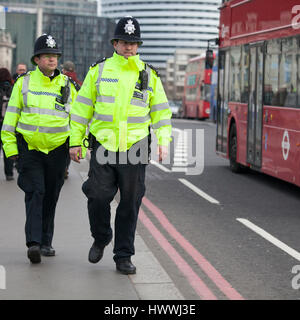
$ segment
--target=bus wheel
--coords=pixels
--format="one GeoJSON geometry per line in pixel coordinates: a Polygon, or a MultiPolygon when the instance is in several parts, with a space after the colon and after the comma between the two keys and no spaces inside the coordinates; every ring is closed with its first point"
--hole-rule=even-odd
{"type": "Polygon", "coordinates": [[[239,173],[243,171],[243,166],[236,162],[237,152],[237,142],[236,125],[234,124],[233,123],[230,130],[229,141],[229,156],[230,166],[230,170],[235,173],[239,173]]]}

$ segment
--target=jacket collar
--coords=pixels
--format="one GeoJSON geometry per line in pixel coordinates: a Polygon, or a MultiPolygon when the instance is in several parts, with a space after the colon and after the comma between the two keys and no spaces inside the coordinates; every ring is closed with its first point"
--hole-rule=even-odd
{"type": "Polygon", "coordinates": [[[127,59],[124,57],[115,52],[114,51],[113,58],[121,67],[129,66],[127,67],[132,68],[137,68],[138,70],[142,70],[144,67],[144,65],[140,58],[139,54],[132,56],[127,59]]]}
{"type": "Polygon", "coordinates": [[[38,66],[37,66],[35,70],[35,73],[37,77],[41,79],[41,81],[45,82],[49,82],[53,80],[53,79],[59,75],[60,75],[60,71],[57,69],[55,69],[54,74],[53,76],[49,77],[44,75],[41,71],[38,66]]]}

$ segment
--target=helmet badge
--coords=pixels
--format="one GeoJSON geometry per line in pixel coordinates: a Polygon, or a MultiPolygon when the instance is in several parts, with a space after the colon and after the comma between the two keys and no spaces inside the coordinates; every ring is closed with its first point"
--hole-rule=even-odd
{"type": "Polygon", "coordinates": [[[129,35],[133,33],[133,35],[135,30],[136,30],[132,20],[127,20],[127,23],[124,28],[125,29],[125,33],[128,33],[129,35]]]}
{"type": "Polygon", "coordinates": [[[50,35],[49,35],[46,40],[46,43],[48,47],[54,48],[56,46],[56,42],[54,38],[50,35]]]}

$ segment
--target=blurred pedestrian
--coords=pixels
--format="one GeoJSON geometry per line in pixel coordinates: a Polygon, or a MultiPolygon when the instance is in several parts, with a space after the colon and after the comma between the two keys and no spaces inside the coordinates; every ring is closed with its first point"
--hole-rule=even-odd
{"type": "MultiPolygon", "coordinates": [[[[77,75],[75,71],[75,64],[71,61],[65,61],[62,66],[61,64],[62,72],[65,76],[66,75],[74,81],[75,81],[74,85],[75,85],[76,90],[79,91],[82,84],[82,83],[79,79],[78,81],[77,75]]],[[[66,166],[64,178],[67,179],[69,175],[69,168],[71,160],[72,159],[68,158],[67,166],[66,166]]]]}
{"type": "Polygon", "coordinates": [[[16,68],[16,72],[13,76],[13,81],[15,82],[19,76],[26,73],[27,71],[27,65],[24,63],[19,63],[16,68]]]}
{"type": "MultiPolygon", "coordinates": [[[[10,73],[8,69],[4,68],[0,68],[0,130],[1,130],[3,122],[9,99],[10,98],[13,85],[13,80],[10,73]]],[[[7,182],[8,181],[14,180],[13,173],[13,167],[14,161],[10,159],[7,158],[4,152],[3,151],[4,166],[4,170],[7,182]]],[[[0,138],[0,151],[2,147],[2,141],[0,138]]]]}
{"type": "Polygon", "coordinates": [[[77,74],[75,70],[75,64],[71,61],[67,61],[62,64],[64,65],[61,65],[62,71],[62,73],[66,75],[72,79],[80,86],[78,90],[79,90],[82,84],[82,82],[78,79],[77,74]]]}
{"type": "Polygon", "coordinates": [[[57,68],[58,60],[62,53],[58,48],[56,40],[50,35],[44,34],[37,39],[34,46],[34,51],[31,61],[37,68],[18,78],[14,86],[2,126],[1,137],[3,141],[3,148],[7,157],[18,158],[18,185],[25,193],[26,222],[25,229],[27,252],[27,256],[32,263],[41,263],[41,255],[48,256],[55,256],[55,251],[52,245],[54,230],[54,221],[56,206],[64,180],[64,173],[68,157],[69,129],[69,113],[71,101],[75,100],[77,93],[75,87],[67,76],[61,74],[57,68]]]}

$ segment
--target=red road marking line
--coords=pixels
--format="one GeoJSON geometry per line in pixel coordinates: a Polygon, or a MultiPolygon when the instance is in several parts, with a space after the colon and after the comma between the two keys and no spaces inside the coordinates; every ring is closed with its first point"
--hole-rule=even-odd
{"type": "Polygon", "coordinates": [[[158,220],[161,224],[166,230],[178,243],[197,263],[208,276],[216,285],[229,299],[234,300],[245,300],[222,276],[209,262],[209,261],[204,258],[175,228],[169,221],[162,211],[157,207],[149,200],[145,196],[143,199],[143,203],[153,214],[158,220]]]}
{"type": "Polygon", "coordinates": [[[155,239],[177,266],[181,272],[185,275],[189,282],[201,299],[206,300],[217,300],[217,298],[199,277],[186,262],[178,253],[174,248],[168,241],[154,225],[142,209],[140,209],[139,218],[144,225],[150,232],[155,239]]]}

